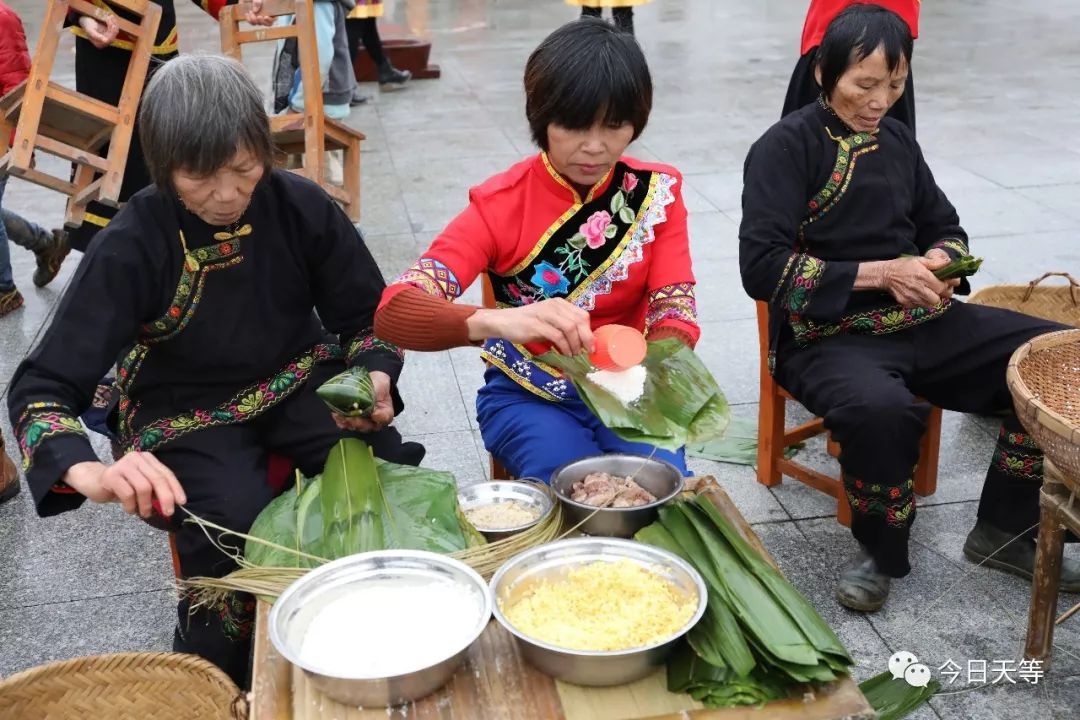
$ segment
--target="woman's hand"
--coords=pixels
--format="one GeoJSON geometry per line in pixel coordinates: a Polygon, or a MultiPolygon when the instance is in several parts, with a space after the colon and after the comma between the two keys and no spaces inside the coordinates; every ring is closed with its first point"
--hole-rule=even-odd
{"type": "Polygon", "coordinates": [[[186,495],[173,472],[148,452],[130,452],[109,467],[97,462],[79,463],[68,469],[63,478],[66,484],[92,501],[100,503],[120,502],[126,512],[149,518],[153,511],[153,500],[157,501],[165,517],[171,517],[177,505],[186,504],[186,495]]]}
{"type": "Polygon", "coordinates": [[[263,0],[250,0],[250,3],[246,3],[248,7],[245,13],[244,18],[249,24],[263,26],[272,26],[274,23],[274,17],[261,14],[263,4],[263,0]]]}
{"type": "Polygon", "coordinates": [[[333,420],[342,430],[351,430],[366,433],[376,432],[391,424],[394,418],[394,411],[391,393],[391,378],[386,373],[379,371],[371,371],[370,375],[375,392],[375,406],[369,417],[349,417],[336,413],[332,413],[333,420]]]}
{"type": "Polygon", "coordinates": [[[467,319],[470,340],[478,341],[493,337],[501,337],[518,344],[531,343],[551,343],[562,355],[575,356],[583,352],[594,352],[594,343],[588,312],[561,298],[554,298],[516,308],[479,310],[467,319]]]}
{"type": "Polygon", "coordinates": [[[119,28],[114,15],[108,14],[103,21],[91,16],[83,15],[79,18],[78,24],[86,34],[88,39],[95,48],[102,49],[110,45],[117,37],[119,28]]]}
{"type": "Polygon", "coordinates": [[[959,283],[958,279],[943,281],[936,278],[933,271],[947,265],[949,261],[948,255],[941,250],[931,256],[913,258],[900,258],[883,263],[882,287],[893,295],[904,308],[931,307],[952,296],[953,291],[959,283]]]}
{"type": "MultiPolygon", "coordinates": [[[[925,253],[925,258],[933,261],[936,263],[929,269],[934,270],[949,264],[953,260],[943,249],[934,248],[925,253]]],[[[943,281],[946,286],[946,292],[940,296],[942,300],[951,299],[955,290],[961,282],[961,278],[954,278],[943,281]]]]}

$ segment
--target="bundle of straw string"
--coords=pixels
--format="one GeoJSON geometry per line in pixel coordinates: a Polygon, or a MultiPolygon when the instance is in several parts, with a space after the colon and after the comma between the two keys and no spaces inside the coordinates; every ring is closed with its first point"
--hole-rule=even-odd
{"type": "MultiPolygon", "coordinates": [[[[329,559],[316,557],[248,535],[234,532],[189,513],[188,521],[199,525],[215,545],[238,563],[239,569],[221,578],[195,577],[179,581],[181,592],[193,594],[193,607],[218,605],[232,592],[247,593],[266,598],[276,598],[293,582],[308,572],[312,568],[256,566],[245,560],[241,554],[222,545],[219,537],[227,535],[243,540],[266,544],[280,550],[296,553],[318,564],[325,564],[329,559]],[[210,530],[221,534],[216,539],[210,530]]],[[[505,539],[451,553],[450,557],[460,560],[470,566],[486,579],[490,578],[502,564],[523,551],[575,532],[581,523],[563,533],[561,505],[556,504],[552,511],[537,525],[505,539]]]]}

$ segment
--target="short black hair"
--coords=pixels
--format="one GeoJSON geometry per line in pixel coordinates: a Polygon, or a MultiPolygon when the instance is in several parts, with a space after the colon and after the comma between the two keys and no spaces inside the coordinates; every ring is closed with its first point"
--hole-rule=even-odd
{"type": "Polygon", "coordinates": [[[269,173],[274,159],[272,140],[262,94],[242,65],[234,60],[220,55],[184,55],[163,65],[155,71],[143,95],[140,107],[139,135],[148,170],[155,184],[167,192],[175,192],[173,173],[183,169],[199,176],[209,175],[228,164],[240,149],[247,149],[269,173]]]}
{"type": "Polygon", "coordinates": [[[643,53],[633,36],[597,18],[585,17],[566,24],[551,33],[530,55],[525,70],[526,114],[534,141],[543,151],[548,149],[547,127],[553,123],[569,129],[586,129],[599,120],[607,124],[632,123],[636,140],[645,129],[652,106],[652,87],[651,76],[643,53]]]}
{"type": "Polygon", "coordinates": [[[875,4],[861,3],[847,7],[829,24],[817,52],[816,63],[821,72],[821,87],[826,98],[830,97],[840,78],[850,66],[859,62],[879,48],[883,49],[889,72],[896,72],[902,57],[910,68],[913,46],[911,31],[906,22],[894,12],[875,4]]]}

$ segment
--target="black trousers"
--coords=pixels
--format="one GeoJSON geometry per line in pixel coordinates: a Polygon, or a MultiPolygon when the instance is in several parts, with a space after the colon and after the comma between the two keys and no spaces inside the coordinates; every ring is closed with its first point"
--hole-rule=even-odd
{"type": "Polygon", "coordinates": [[[375,18],[354,18],[346,20],[346,28],[350,60],[355,63],[361,45],[368,52],[377,68],[382,66],[386,60],[380,36],[377,27],[375,18]]]}
{"type": "MultiPolygon", "coordinates": [[[[272,500],[276,492],[267,485],[267,463],[270,453],[289,458],[306,478],[321,473],[330,450],[344,435],[333,422],[326,407],[313,391],[323,382],[341,369],[334,364],[318,367],[303,390],[252,422],[203,430],[181,437],[156,451],[154,455],[175,472],[187,496],[187,509],[200,517],[239,532],[247,532],[261,510],[272,500]]],[[[197,654],[219,666],[242,687],[246,687],[255,602],[252,596],[235,594],[224,607],[192,609],[191,597],[182,597],[178,605],[178,623],[174,636],[173,650],[197,654]]],[[[178,511],[172,520],[183,578],[198,576],[220,577],[238,568],[235,562],[212,542],[197,525],[182,522],[183,511],[178,511]]],[[[376,457],[401,464],[419,465],[424,449],[415,443],[404,443],[396,428],[390,427],[373,434],[359,436],[370,444],[376,457]]],[[[243,550],[242,543],[234,538],[216,539],[225,546],[243,550]]]]}
{"type": "MultiPolygon", "coordinates": [[[[112,46],[97,50],[87,39],[76,36],[75,73],[77,91],[106,103],[118,104],[132,52],[112,46]]],[[[124,172],[119,199],[121,203],[125,202],[134,194],[152,183],[139,138],[137,115],[124,172]]],[[[88,218],[76,229],[69,232],[69,242],[74,249],[85,252],[91,240],[102,227],[88,218]]],[[[86,212],[108,221],[115,215],[118,210],[97,202],[90,202],[86,212]]],[[[157,67],[178,55],[174,53],[169,55],[155,55],[151,57],[147,83],[157,67]]],[[[103,155],[109,151],[107,145],[99,152],[103,155]]]]}
{"type": "Polygon", "coordinates": [[[958,412],[1003,415],[1003,427],[984,484],[977,517],[1006,532],[1019,534],[1038,522],[1038,495],[1042,478],[1042,454],[1028,438],[1014,415],[1012,400],[1005,381],[1007,363],[1017,347],[1036,336],[1066,328],[1060,325],[1009,311],[957,302],[941,318],[889,335],[836,335],[801,349],[779,350],[776,379],[809,410],[820,417],[840,447],[845,489],[853,509],[852,533],[872,553],[881,571],[898,578],[909,573],[908,537],[915,514],[912,477],[931,404],[958,412]]]}
{"type": "MultiPolygon", "coordinates": [[[[785,116],[816,100],[821,93],[821,89],[815,78],[814,69],[817,48],[813,48],[800,58],[796,65],[791,78],[783,106],[781,117],[785,116]]],[[[916,129],[915,114],[915,98],[913,72],[909,71],[905,91],[886,115],[906,124],[914,134],[916,129]]]]}

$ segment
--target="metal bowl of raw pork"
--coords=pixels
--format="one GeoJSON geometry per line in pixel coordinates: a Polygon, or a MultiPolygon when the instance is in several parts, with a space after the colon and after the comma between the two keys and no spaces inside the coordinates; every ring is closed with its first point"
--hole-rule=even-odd
{"type": "Polygon", "coordinates": [[[469,647],[480,637],[490,619],[492,604],[488,588],[481,576],[460,561],[436,553],[406,550],[385,550],[352,555],[316,568],[290,585],[274,603],[269,616],[269,634],[274,647],[286,659],[303,670],[316,688],[332,699],[351,706],[380,707],[411,701],[432,693],[446,683],[464,661],[469,647]]]}
{"type": "Polygon", "coordinates": [[[566,525],[571,528],[583,522],[578,529],[587,535],[629,538],[642,528],[656,520],[659,507],[676,497],[683,490],[684,480],[681,472],[672,464],[653,458],[627,454],[614,454],[587,458],[569,463],[556,470],[552,475],[551,486],[563,509],[566,525]]]}

